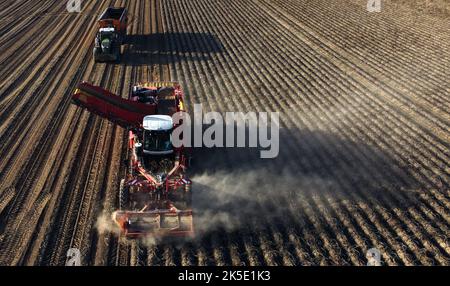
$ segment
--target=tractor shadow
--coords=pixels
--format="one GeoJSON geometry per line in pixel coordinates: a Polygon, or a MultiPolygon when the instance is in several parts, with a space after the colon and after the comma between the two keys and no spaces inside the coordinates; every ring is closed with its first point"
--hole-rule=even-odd
{"type": "Polygon", "coordinates": [[[268,221],[285,222],[291,220],[294,227],[301,225],[302,217],[306,216],[304,209],[308,208],[313,212],[318,214],[333,207],[358,207],[362,205],[372,209],[382,208],[390,212],[394,207],[403,210],[418,204],[418,190],[425,188],[412,175],[413,170],[407,167],[401,167],[400,163],[383,151],[361,142],[346,141],[332,134],[318,131],[289,130],[280,129],[280,152],[277,158],[269,159],[260,159],[260,151],[256,148],[194,148],[190,178],[193,180],[193,199],[194,209],[198,215],[196,225],[202,233],[212,233],[219,228],[231,231],[246,231],[249,224],[256,228],[268,226],[268,221]]]}
{"type": "Polygon", "coordinates": [[[188,60],[195,61],[208,60],[213,53],[220,53],[224,50],[222,45],[215,35],[207,33],[156,33],[158,34],[140,35],[128,35],[126,41],[122,57],[121,63],[125,65],[132,66],[167,64],[175,62],[188,60]]]}

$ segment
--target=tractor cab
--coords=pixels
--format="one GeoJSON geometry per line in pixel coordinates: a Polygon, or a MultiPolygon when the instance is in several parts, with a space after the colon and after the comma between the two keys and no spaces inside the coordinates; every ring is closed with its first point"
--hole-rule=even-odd
{"type": "Polygon", "coordinates": [[[144,117],[143,124],[144,129],[143,132],[143,151],[144,155],[168,155],[174,153],[172,142],[172,137],[171,135],[173,127],[173,122],[171,116],[165,115],[152,115],[144,117]]]}
{"type": "Polygon", "coordinates": [[[99,29],[96,39],[96,46],[101,47],[103,51],[104,50],[109,50],[111,47],[112,43],[115,39],[117,35],[116,36],[115,30],[112,26],[108,28],[103,28],[99,29]]]}

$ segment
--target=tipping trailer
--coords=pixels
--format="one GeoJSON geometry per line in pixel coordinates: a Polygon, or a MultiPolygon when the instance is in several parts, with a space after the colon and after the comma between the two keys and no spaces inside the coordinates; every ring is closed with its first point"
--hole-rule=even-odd
{"type": "Polygon", "coordinates": [[[82,81],[72,96],[72,102],[123,127],[128,129],[128,147],[129,157],[126,176],[121,180],[118,192],[119,204],[119,209],[113,213],[112,217],[127,238],[138,238],[143,236],[164,237],[194,236],[194,231],[191,204],[191,187],[192,183],[186,175],[189,160],[188,151],[182,146],[176,149],[172,144],[172,132],[176,127],[172,120],[172,115],[178,112],[185,112],[183,101],[183,93],[178,82],[153,82],[134,85],[128,99],[113,94],[102,88],[82,81]]]}
{"type": "Polygon", "coordinates": [[[126,37],[126,33],[128,22],[128,13],[126,8],[119,8],[109,7],[101,14],[98,20],[98,30],[95,39],[95,43],[93,53],[93,55],[95,62],[113,61],[119,61],[121,53],[121,45],[123,44],[126,37]]]}

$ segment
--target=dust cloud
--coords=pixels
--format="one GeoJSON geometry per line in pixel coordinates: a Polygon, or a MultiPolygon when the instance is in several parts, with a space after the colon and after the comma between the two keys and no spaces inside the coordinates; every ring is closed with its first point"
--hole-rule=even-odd
{"type": "Polygon", "coordinates": [[[105,211],[100,214],[100,215],[97,219],[95,226],[99,235],[109,234],[110,233],[116,235],[118,238],[120,234],[120,229],[117,225],[113,220],[112,218],[112,214],[105,211]]]}
{"type": "MultiPolygon", "coordinates": [[[[272,173],[265,169],[253,170],[207,172],[195,175],[191,179],[193,183],[193,194],[192,203],[195,234],[194,240],[199,240],[217,230],[223,230],[230,232],[250,226],[255,227],[264,226],[270,219],[283,217],[289,209],[299,208],[299,202],[311,192],[317,192],[324,188],[330,190],[335,182],[310,174],[305,176],[294,173],[288,169],[282,170],[272,173]],[[316,186],[313,190],[311,185],[316,186]]],[[[110,214],[103,212],[97,220],[96,227],[99,234],[111,233],[118,237],[120,236],[120,229],[113,221],[110,214]]],[[[160,241],[150,236],[140,239],[140,244],[148,247],[158,245],[160,241]]]]}
{"type": "MultiPolygon", "coordinates": [[[[305,181],[288,170],[283,170],[274,174],[264,170],[253,170],[248,172],[220,172],[212,174],[208,173],[197,175],[192,178],[193,184],[193,197],[194,223],[196,227],[196,231],[204,234],[219,229],[224,229],[228,231],[232,231],[242,227],[248,223],[257,224],[266,220],[272,216],[276,216],[280,215],[280,211],[276,209],[269,209],[282,203],[286,198],[294,204],[302,198],[302,189],[305,181]]],[[[280,209],[288,207],[284,204],[280,209]]]]}

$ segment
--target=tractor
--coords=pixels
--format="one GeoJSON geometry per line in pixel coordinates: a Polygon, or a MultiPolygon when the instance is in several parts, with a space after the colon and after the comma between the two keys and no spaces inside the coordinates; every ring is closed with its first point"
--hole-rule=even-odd
{"type": "Polygon", "coordinates": [[[95,39],[95,43],[93,51],[94,62],[116,61],[116,62],[120,61],[121,53],[121,46],[124,42],[126,37],[126,31],[128,22],[127,9],[123,8],[118,8],[108,7],[101,15],[98,20],[98,30],[95,39]]]}

